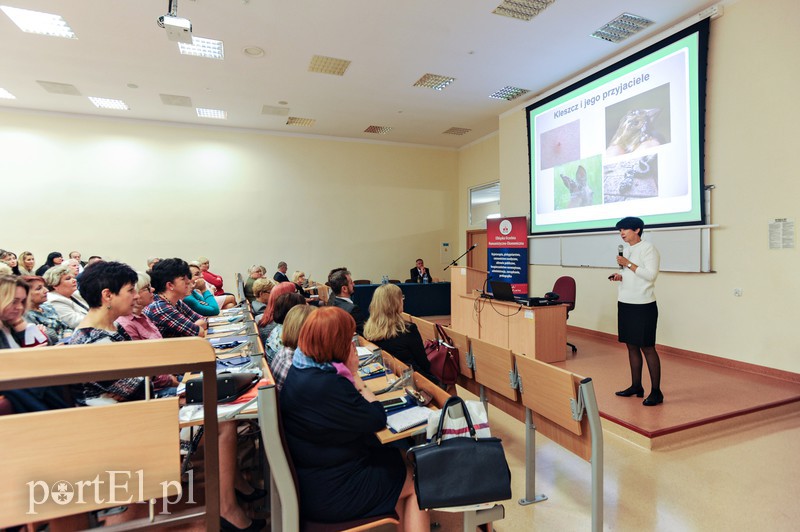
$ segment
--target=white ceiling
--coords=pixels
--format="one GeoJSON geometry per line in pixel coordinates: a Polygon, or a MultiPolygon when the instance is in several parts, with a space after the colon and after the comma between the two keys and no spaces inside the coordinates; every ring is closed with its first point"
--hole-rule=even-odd
{"type": "Polygon", "coordinates": [[[155,20],[168,12],[168,0],[0,0],[0,4],[62,15],[78,36],[75,40],[23,33],[0,11],[0,86],[16,96],[16,100],[0,99],[0,107],[279,132],[408,143],[457,148],[498,130],[498,115],[715,3],[704,0],[559,0],[528,22],[491,14],[502,0],[179,0],[178,15],[191,20],[194,36],[223,40],[226,58],[221,61],[181,55],[155,20]],[[625,11],[654,20],[656,24],[620,45],[592,38],[589,34],[625,11]],[[194,108],[163,105],[160,94],[190,96],[193,106],[226,110],[226,121],[197,118],[194,108]],[[314,54],[353,61],[343,77],[308,72],[314,54]],[[289,116],[316,119],[314,127],[286,126],[286,116],[262,115],[263,105],[289,108],[289,116]],[[441,92],[412,85],[427,72],[453,77],[455,81],[441,92]],[[129,111],[97,110],[86,96],[120,99],[129,104],[129,111]],[[532,92],[510,102],[487,97],[507,85],[528,89],[532,92]],[[48,93],[36,80],[75,85],[81,96],[48,93]],[[266,50],[262,58],[247,58],[242,50],[251,45],[266,50]],[[364,133],[370,125],[392,127],[386,135],[364,133]],[[472,129],[463,136],[442,134],[451,127],[472,129]]]}

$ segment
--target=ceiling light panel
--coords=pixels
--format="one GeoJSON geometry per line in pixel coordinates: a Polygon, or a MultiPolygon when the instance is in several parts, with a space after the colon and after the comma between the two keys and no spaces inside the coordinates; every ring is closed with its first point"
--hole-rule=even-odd
{"type": "Polygon", "coordinates": [[[192,44],[178,42],[180,54],[221,60],[224,59],[224,49],[222,41],[198,37],[192,37],[192,44]]]}
{"type": "Polygon", "coordinates": [[[655,23],[643,17],[629,13],[623,13],[591,34],[591,36],[600,39],[615,43],[619,43],[649,26],[655,23]]]}
{"type": "Polygon", "coordinates": [[[465,128],[456,127],[452,127],[447,130],[443,132],[443,134],[458,135],[464,135],[472,131],[471,129],[465,128]]]}
{"type": "Polygon", "coordinates": [[[529,21],[552,4],[556,0],[505,0],[491,13],[520,20],[529,21]]]}
{"type": "Polygon", "coordinates": [[[427,73],[414,83],[414,86],[429,88],[439,91],[441,91],[455,80],[455,78],[439,75],[427,73]]]}
{"type": "Polygon", "coordinates": [[[316,121],[314,119],[295,117],[288,117],[286,124],[287,125],[310,127],[314,125],[316,121]]]}
{"type": "Polygon", "coordinates": [[[267,115],[284,116],[288,116],[289,112],[289,108],[285,107],[270,106],[266,104],[262,106],[262,114],[267,115]]]}
{"type": "Polygon", "coordinates": [[[506,86],[501,89],[497,91],[489,96],[490,98],[506,100],[510,101],[520,96],[529,92],[529,90],[510,86],[506,86]]]}
{"type": "Polygon", "coordinates": [[[343,76],[352,61],[317,55],[312,57],[308,70],[312,72],[343,76]]]}
{"type": "Polygon", "coordinates": [[[129,110],[128,106],[125,102],[121,100],[105,98],[95,97],[88,97],[93,104],[98,108],[106,109],[119,110],[129,110]]]}
{"type": "Polygon", "coordinates": [[[226,111],[222,110],[205,108],[196,108],[196,112],[198,117],[202,118],[223,119],[227,119],[227,115],[226,111]]]}
{"type": "Polygon", "coordinates": [[[392,130],[392,127],[384,126],[379,126],[371,125],[363,131],[367,133],[382,134],[386,134],[392,130]]]}
{"type": "Polygon", "coordinates": [[[0,99],[16,99],[16,97],[4,88],[0,88],[0,99]]]}
{"type": "Polygon", "coordinates": [[[6,6],[0,6],[0,9],[24,32],[66,38],[73,39],[77,39],[76,35],[61,16],[52,14],[6,6]]]}
{"type": "Polygon", "coordinates": [[[66,95],[81,96],[80,92],[74,85],[63,83],[38,80],[36,82],[45,90],[50,93],[66,95]]]}

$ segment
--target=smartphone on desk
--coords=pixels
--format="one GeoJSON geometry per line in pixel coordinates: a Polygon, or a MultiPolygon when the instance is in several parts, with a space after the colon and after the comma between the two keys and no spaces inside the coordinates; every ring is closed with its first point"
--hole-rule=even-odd
{"type": "Polygon", "coordinates": [[[408,398],[405,396],[390,399],[382,400],[380,402],[386,411],[394,410],[405,407],[409,404],[408,398]]]}

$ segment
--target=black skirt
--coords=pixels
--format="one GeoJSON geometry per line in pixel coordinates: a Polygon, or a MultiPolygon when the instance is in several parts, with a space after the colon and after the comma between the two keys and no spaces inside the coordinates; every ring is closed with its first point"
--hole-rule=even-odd
{"type": "Polygon", "coordinates": [[[630,344],[642,347],[648,347],[655,346],[658,315],[658,310],[656,302],[645,304],[631,304],[618,302],[618,336],[619,342],[630,344]]]}

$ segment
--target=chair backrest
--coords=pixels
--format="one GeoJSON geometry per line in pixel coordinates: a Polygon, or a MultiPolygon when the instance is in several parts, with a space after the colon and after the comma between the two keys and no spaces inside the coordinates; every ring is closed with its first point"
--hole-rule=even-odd
{"type": "Polygon", "coordinates": [[[559,295],[559,302],[568,304],[567,313],[568,317],[570,311],[574,310],[575,306],[576,292],[576,283],[574,278],[569,276],[561,276],[555,282],[552,291],[559,295]]]}
{"type": "Polygon", "coordinates": [[[411,321],[417,326],[423,341],[423,343],[429,340],[438,341],[438,334],[436,327],[434,323],[412,315],[411,321]]]}
{"type": "Polygon", "coordinates": [[[353,283],[355,285],[367,285],[372,284],[370,279],[358,279],[356,280],[354,280],[353,283]]]}

